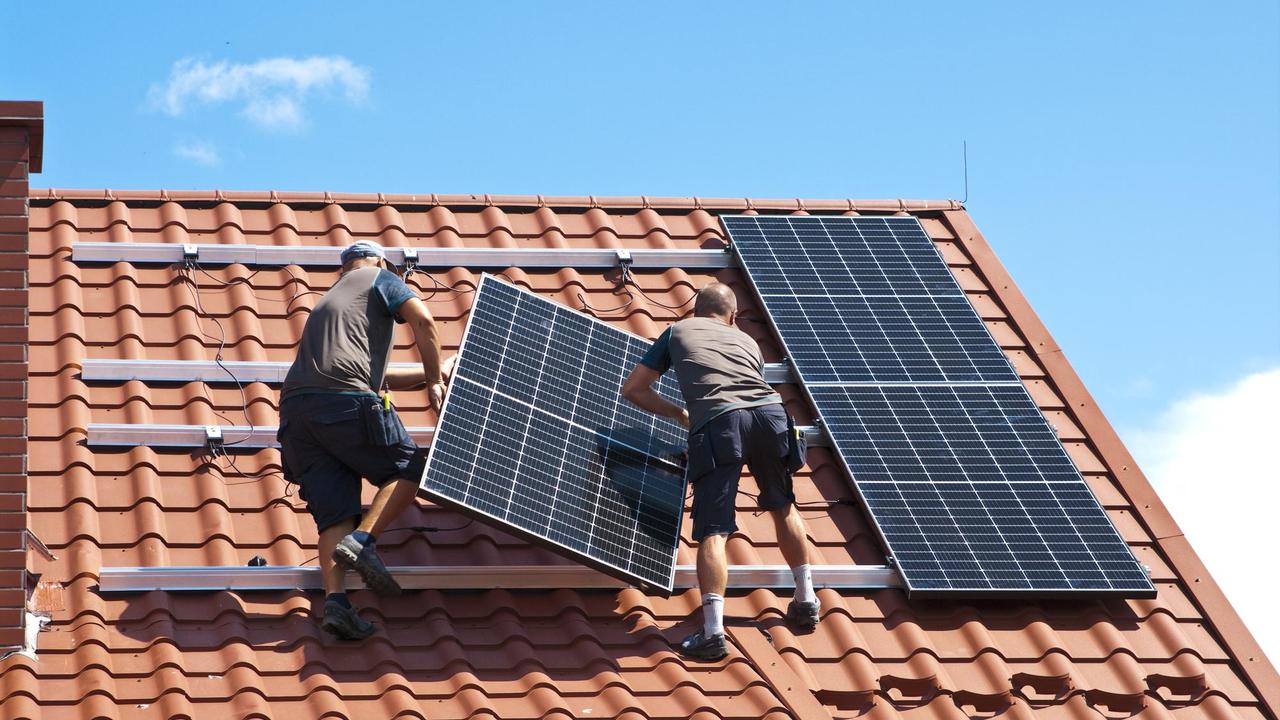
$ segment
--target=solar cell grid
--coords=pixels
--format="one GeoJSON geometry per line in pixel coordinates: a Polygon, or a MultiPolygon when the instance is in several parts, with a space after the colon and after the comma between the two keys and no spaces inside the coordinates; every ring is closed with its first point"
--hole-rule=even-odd
{"type": "MultiPolygon", "coordinates": [[[[429,497],[534,540],[575,559],[651,589],[670,593],[684,497],[683,471],[675,457],[684,450],[685,434],[676,423],[641,412],[621,399],[620,386],[650,343],[485,275],[478,289],[447,400],[435,434],[420,490],[429,497]]],[[[675,382],[664,379],[655,389],[680,403],[675,382]]]]}
{"type": "Polygon", "coordinates": [[[1031,482],[1081,482],[1079,473],[1023,386],[822,386],[810,388],[810,395],[822,412],[823,422],[858,483],[920,481],[940,483],[986,481],[1031,482]]]}
{"type": "Polygon", "coordinates": [[[965,297],[945,296],[870,296],[798,297],[783,295],[766,298],[766,304],[793,363],[805,383],[836,382],[1017,382],[1017,377],[1005,354],[990,339],[989,332],[965,297]]]}

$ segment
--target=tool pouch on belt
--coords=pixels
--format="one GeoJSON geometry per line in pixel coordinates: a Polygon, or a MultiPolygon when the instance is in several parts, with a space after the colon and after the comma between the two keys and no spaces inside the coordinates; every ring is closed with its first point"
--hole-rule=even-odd
{"type": "Polygon", "coordinates": [[[787,464],[787,471],[793,474],[803,467],[806,461],[807,444],[803,434],[795,425],[792,418],[788,412],[787,417],[788,447],[787,464]]]}
{"type": "Polygon", "coordinates": [[[361,401],[361,411],[363,416],[368,442],[374,447],[388,447],[400,444],[406,438],[406,432],[394,409],[385,408],[379,400],[375,399],[361,401]]]}

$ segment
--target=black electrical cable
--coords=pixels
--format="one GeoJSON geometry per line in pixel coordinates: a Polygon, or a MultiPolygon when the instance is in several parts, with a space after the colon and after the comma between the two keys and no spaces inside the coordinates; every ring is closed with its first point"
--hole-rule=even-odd
{"type": "MultiPolygon", "coordinates": [[[[628,298],[627,302],[615,308],[595,308],[590,305],[581,291],[577,292],[577,298],[582,305],[582,310],[590,312],[594,315],[598,313],[612,313],[620,311],[630,306],[635,302],[637,294],[650,304],[659,307],[675,312],[679,312],[694,302],[696,295],[692,296],[684,302],[676,305],[671,305],[657,300],[644,291],[640,286],[631,270],[629,265],[622,265],[619,279],[614,288],[615,293],[620,290],[626,294],[628,298]]],[[[679,314],[680,320],[689,315],[691,308],[679,314]]]]}
{"type": "Polygon", "coordinates": [[[475,522],[472,520],[468,520],[464,524],[454,527],[415,526],[394,528],[384,531],[380,534],[384,536],[390,533],[411,531],[422,532],[452,532],[459,531],[471,526],[475,522]]]}
{"type": "MultiPolygon", "coordinates": [[[[256,428],[248,411],[248,400],[244,385],[241,381],[225,364],[223,355],[226,345],[226,331],[220,320],[215,316],[208,314],[209,319],[213,322],[219,333],[217,340],[219,344],[214,359],[216,365],[228,375],[239,391],[242,402],[242,412],[249,430],[245,437],[235,440],[222,442],[223,445],[236,445],[247,441],[252,437],[256,428]]],[[[192,269],[199,269],[195,263],[188,263],[179,271],[179,276],[189,283],[188,289],[194,301],[197,315],[202,321],[207,314],[204,310],[200,294],[200,287],[198,282],[195,278],[192,269]]],[[[207,338],[216,339],[205,333],[202,326],[199,332],[207,338]]]]}

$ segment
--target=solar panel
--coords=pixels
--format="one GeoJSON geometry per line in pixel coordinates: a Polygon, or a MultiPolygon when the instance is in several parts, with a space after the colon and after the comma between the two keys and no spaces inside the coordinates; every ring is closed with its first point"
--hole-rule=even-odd
{"type": "MultiPolygon", "coordinates": [[[[641,411],[620,398],[621,384],[652,343],[486,275],[477,290],[446,401],[434,436],[420,488],[424,496],[646,589],[669,594],[673,589],[675,558],[683,512],[685,484],[679,457],[685,450],[686,432],[676,423],[641,411]]],[[[674,402],[682,403],[675,379],[663,377],[654,390],[674,402]]]]}
{"type": "Polygon", "coordinates": [[[911,593],[1034,594],[1111,593],[1129,596],[1154,596],[1153,586],[957,283],[930,238],[914,217],[722,216],[722,221],[783,345],[911,593]]]}
{"type": "Polygon", "coordinates": [[[809,390],[837,449],[850,470],[893,555],[916,589],[941,588],[956,591],[983,591],[997,589],[1147,591],[1150,582],[1024,388],[1020,386],[824,386],[809,390]]]}

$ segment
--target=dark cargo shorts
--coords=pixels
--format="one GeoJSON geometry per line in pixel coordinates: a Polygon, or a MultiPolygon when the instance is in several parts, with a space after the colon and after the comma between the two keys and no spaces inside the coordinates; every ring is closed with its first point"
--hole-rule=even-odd
{"type": "Polygon", "coordinates": [[[716,417],[690,436],[687,475],[694,488],[692,538],[699,541],[710,535],[726,535],[736,531],[735,500],[742,468],[745,463],[761,488],[757,504],[763,510],[778,510],[795,503],[791,473],[788,468],[789,442],[788,415],[780,403],[760,407],[732,410],[716,417]]]}
{"type": "Polygon", "coordinates": [[[299,495],[305,500],[320,532],[349,518],[360,518],[362,514],[360,478],[365,478],[378,488],[393,478],[402,477],[416,481],[422,476],[426,458],[409,436],[394,409],[385,410],[377,397],[318,393],[292,397],[281,403],[279,436],[285,481],[299,485],[299,495]]]}

